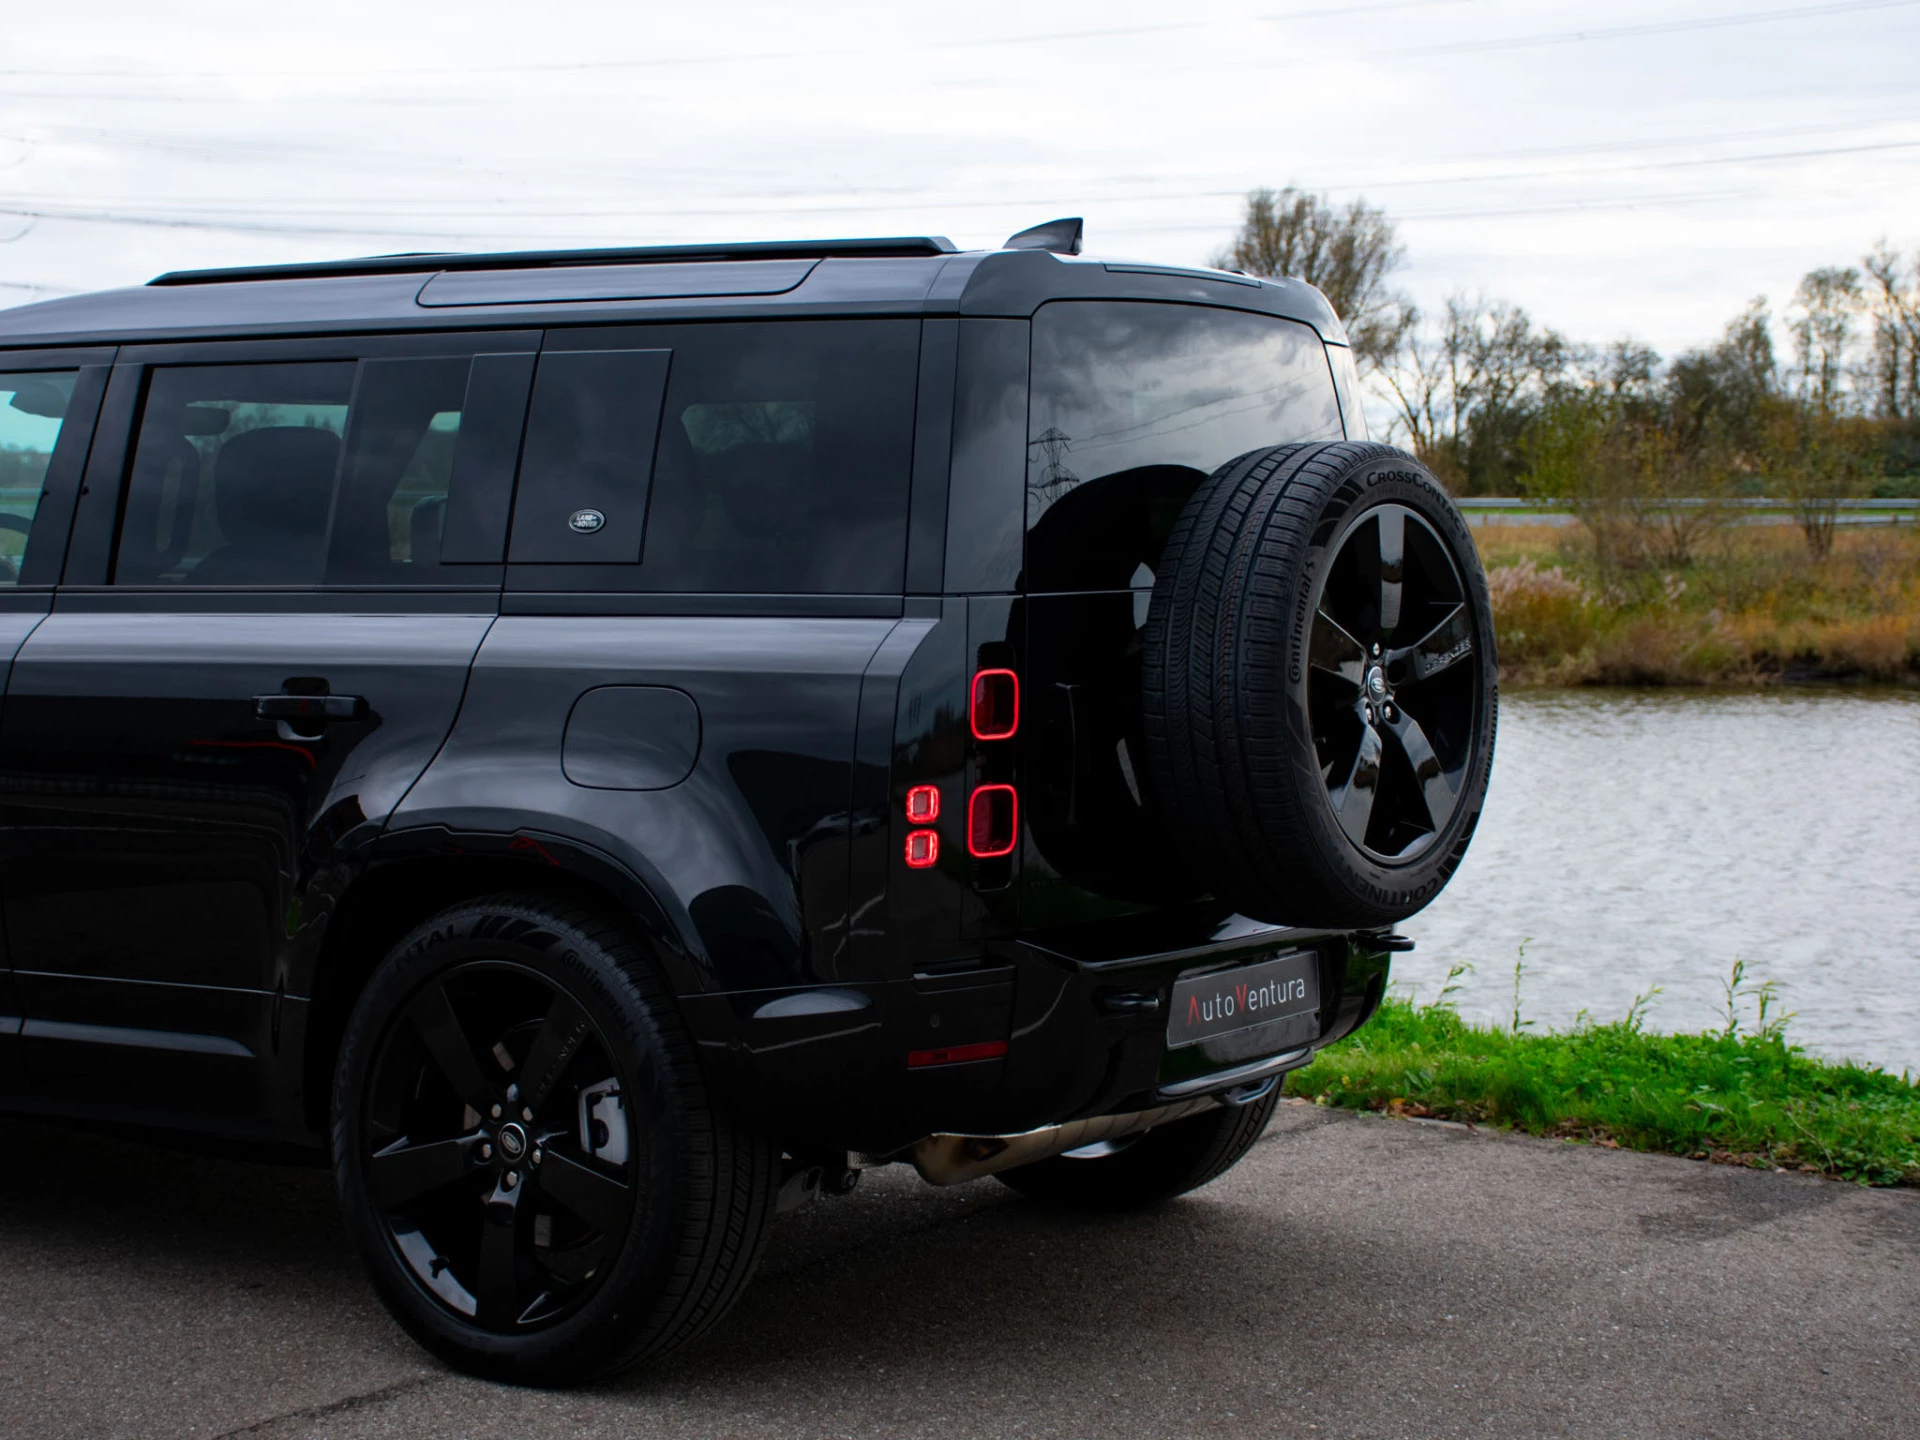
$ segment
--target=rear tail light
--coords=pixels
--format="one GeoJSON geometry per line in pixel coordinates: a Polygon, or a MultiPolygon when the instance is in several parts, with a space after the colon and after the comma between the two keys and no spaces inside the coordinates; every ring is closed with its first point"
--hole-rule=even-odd
{"type": "Polygon", "coordinates": [[[1018,799],[1013,785],[991,784],[977,787],[970,796],[968,808],[968,846],[970,854],[977,858],[993,858],[1011,853],[1016,845],[1018,830],[1018,799]]]}
{"type": "Polygon", "coordinates": [[[907,836],[905,846],[905,859],[909,868],[931,868],[937,864],[939,855],[939,834],[930,828],[911,831],[907,836]]]}
{"type": "Polygon", "coordinates": [[[976,739],[988,741],[1010,739],[1016,734],[1019,721],[1019,681],[1014,671],[1003,669],[985,669],[975,673],[971,684],[969,712],[971,732],[976,739]]]}
{"type": "Polygon", "coordinates": [[[916,825],[930,824],[939,818],[940,810],[940,793],[937,787],[930,785],[920,785],[908,789],[905,802],[905,813],[909,822],[916,825]]]}

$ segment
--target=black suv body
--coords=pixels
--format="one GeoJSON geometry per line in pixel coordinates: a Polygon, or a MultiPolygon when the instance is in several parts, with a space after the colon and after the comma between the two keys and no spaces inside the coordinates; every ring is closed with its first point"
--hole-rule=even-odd
{"type": "MultiPolygon", "coordinates": [[[[1246,886],[1212,885],[1155,800],[1168,786],[1140,676],[1163,549],[1204,477],[1263,444],[1362,439],[1341,325],[1311,286],[1029,249],[955,254],[943,241],[906,240],[544,256],[428,257],[166,277],[147,287],[0,312],[2,473],[13,581],[0,590],[0,902],[0,1107],[325,1152],[346,1036],[385,956],[458,907],[503,894],[589,916],[644,958],[650,1001],[689,1046],[705,1093],[796,1165],[901,1155],[930,1135],[995,1136],[1252,1095],[1366,1018],[1386,984],[1389,922],[1418,902],[1291,915],[1285,893],[1247,919],[1246,886]],[[1176,982],[1276,963],[1292,1002],[1263,1024],[1200,1023],[1202,998],[1176,982]]],[[[566,1374],[566,1365],[461,1348],[420,1320],[422,1339],[494,1373],[566,1374]]],[[[606,1088],[580,1098],[580,1135],[601,1134],[606,1088]]],[[[504,1026],[499,1064],[532,1063],[504,1026]]],[[[485,1152],[532,1141],[488,1130],[485,1152]]]]}

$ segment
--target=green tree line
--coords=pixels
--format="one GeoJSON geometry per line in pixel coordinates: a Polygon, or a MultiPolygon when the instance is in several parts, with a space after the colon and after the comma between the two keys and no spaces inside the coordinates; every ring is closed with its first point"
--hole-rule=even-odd
{"type": "Polygon", "coordinates": [[[1320,287],[1343,317],[1372,393],[1393,406],[1393,433],[1458,494],[1557,498],[1577,506],[1599,545],[1660,563],[1685,563],[1701,536],[1725,522],[1732,498],[1769,496],[1792,501],[1811,553],[1826,555],[1842,498],[1920,496],[1920,253],[1905,255],[1883,241],[1857,263],[1808,272],[1778,315],[1763,296],[1750,302],[1709,345],[1666,358],[1632,340],[1585,344],[1541,323],[1516,303],[1457,293],[1435,314],[1422,314],[1391,283],[1406,256],[1390,217],[1361,200],[1337,207],[1328,198],[1289,188],[1251,192],[1237,233],[1214,263],[1256,275],[1294,275],[1320,287]]]}

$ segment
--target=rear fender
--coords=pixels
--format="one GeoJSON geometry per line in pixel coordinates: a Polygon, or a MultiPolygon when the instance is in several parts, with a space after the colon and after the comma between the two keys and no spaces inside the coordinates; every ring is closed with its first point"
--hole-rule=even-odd
{"type": "Polygon", "coordinates": [[[658,874],[642,874],[598,846],[564,834],[525,828],[509,832],[456,831],[442,826],[423,826],[388,832],[372,850],[365,878],[374,882],[392,866],[417,867],[433,861],[444,874],[485,865],[501,889],[513,889],[515,871],[525,872],[525,889],[548,889],[559,876],[576,883],[566,887],[586,896],[604,896],[618,909],[618,917],[651,945],[652,955],[676,995],[711,989],[711,964],[699,947],[698,935],[683,908],[677,915],[660,902],[664,884],[658,874]]]}
{"type": "Polygon", "coordinates": [[[679,995],[842,981],[848,960],[848,853],[862,675],[898,618],[646,615],[506,615],[495,625],[475,662],[461,714],[445,746],[400,806],[390,829],[502,837],[534,862],[547,849],[556,865],[631,877],[605,886],[648,893],[665,949],[685,959],[668,978],[679,995]]]}

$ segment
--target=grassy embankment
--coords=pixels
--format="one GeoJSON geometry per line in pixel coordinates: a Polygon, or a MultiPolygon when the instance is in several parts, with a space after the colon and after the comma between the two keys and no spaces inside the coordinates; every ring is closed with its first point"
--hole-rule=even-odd
{"type": "Polygon", "coordinates": [[[1736,966],[1724,1031],[1689,1035],[1660,1035],[1644,1030],[1642,1004],[1623,1021],[1584,1024],[1568,1033],[1537,1033],[1516,1014],[1514,1028],[1500,1029],[1470,1025],[1442,998],[1423,1006],[1392,996],[1362,1030],[1288,1078],[1288,1093],[1343,1107],[1480,1123],[1584,1142],[1766,1168],[1801,1170],[1872,1185],[1920,1185],[1920,1084],[1881,1071],[1812,1059],[1785,1038],[1785,1020],[1770,1019],[1771,987],[1747,986],[1736,966]],[[1758,1025],[1743,1029],[1738,1008],[1758,998],[1758,1025]]]}
{"type": "Polygon", "coordinates": [[[1792,525],[1730,527],[1700,538],[1679,563],[1607,564],[1585,525],[1476,527],[1494,601],[1503,682],[1512,685],[1750,684],[1777,679],[1847,679],[1920,684],[1920,527],[1905,525],[1845,527],[1835,533],[1830,554],[1816,560],[1792,525]]]}

